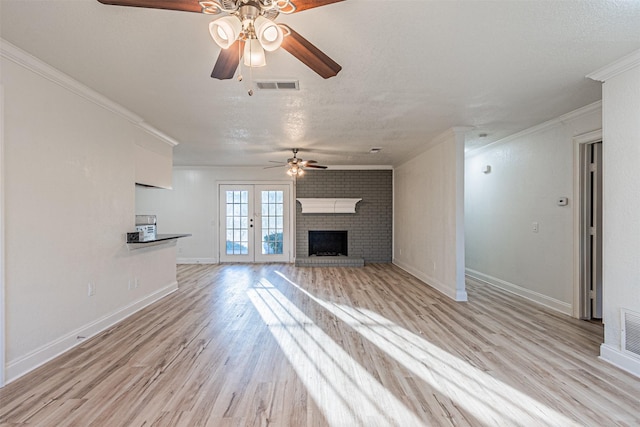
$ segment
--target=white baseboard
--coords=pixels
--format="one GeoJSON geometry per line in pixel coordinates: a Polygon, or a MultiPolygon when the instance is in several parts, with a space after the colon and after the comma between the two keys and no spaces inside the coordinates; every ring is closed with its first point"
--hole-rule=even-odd
{"type": "Polygon", "coordinates": [[[634,357],[607,344],[601,344],[600,349],[600,359],[634,375],[640,378],[640,358],[634,357]]]}
{"type": "Polygon", "coordinates": [[[460,291],[456,289],[454,283],[454,289],[427,275],[417,270],[410,266],[395,259],[393,259],[392,263],[403,270],[427,284],[441,293],[455,301],[463,302],[468,300],[466,291],[460,291]]]}
{"type": "Polygon", "coordinates": [[[98,319],[71,332],[19,358],[8,363],[6,369],[6,384],[11,382],[26,374],[85,341],[135,313],[145,307],[172,293],[178,289],[178,284],[176,281],[141,299],[126,306],[115,312],[98,319]],[[79,340],[78,337],[85,337],[79,340]]]}
{"type": "Polygon", "coordinates": [[[177,258],[176,262],[178,263],[176,264],[218,264],[217,260],[213,258],[177,258]]]}
{"type": "Polygon", "coordinates": [[[467,268],[465,273],[470,277],[506,291],[517,295],[569,316],[573,315],[572,305],[570,304],[531,290],[522,287],[495,277],[467,268]]]}

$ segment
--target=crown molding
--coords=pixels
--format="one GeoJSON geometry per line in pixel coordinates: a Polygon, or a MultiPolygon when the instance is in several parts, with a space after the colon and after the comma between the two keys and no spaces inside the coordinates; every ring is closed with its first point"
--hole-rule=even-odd
{"type": "Polygon", "coordinates": [[[142,122],[134,123],[144,131],[161,140],[169,145],[173,147],[179,144],[179,142],[160,131],[156,128],[143,121],[142,122]]]}
{"type": "Polygon", "coordinates": [[[120,105],[44,62],[0,37],[0,57],[11,61],[91,102],[111,112],[124,118],[144,131],[148,133],[173,147],[180,143],[144,121],[144,119],[120,105]]]}
{"type": "Polygon", "coordinates": [[[603,140],[603,133],[602,129],[598,129],[593,131],[588,132],[578,135],[574,136],[573,141],[577,144],[591,143],[603,140]]]}
{"type": "Polygon", "coordinates": [[[327,164],[328,170],[392,170],[394,166],[388,165],[333,165],[327,164]]]}
{"type": "Polygon", "coordinates": [[[469,151],[465,153],[465,157],[473,156],[501,144],[515,140],[523,137],[529,135],[543,131],[576,119],[582,116],[598,110],[602,108],[602,101],[600,100],[577,109],[558,117],[529,128],[483,146],[469,151]]]}
{"type": "Polygon", "coordinates": [[[593,80],[604,82],[620,74],[640,65],[640,49],[628,55],[623,57],[618,60],[587,75],[586,77],[593,80]]]}

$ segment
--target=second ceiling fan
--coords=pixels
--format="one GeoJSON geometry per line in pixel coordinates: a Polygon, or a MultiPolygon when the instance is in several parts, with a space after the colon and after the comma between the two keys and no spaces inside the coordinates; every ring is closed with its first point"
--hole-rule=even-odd
{"type": "Polygon", "coordinates": [[[266,169],[285,166],[288,167],[287,174],[291,176],[303,176],[305,168],[322,169],[327,169],[327,166],[319,165],[317,164],[318,162],[314,160],[304,160],[297,157],[298,148],[292,149],[293,157],[287,159],[287,163],[273,162],[279,164],[276,166],[271,166],[264,168],[266,169]]]}
{"type": "Polygon", "coordinates": [[[272,51],[282,47],[322,77],[326,79],[336,75],[343,68],[289,26],[273,22],[279,14],[290,14],[342,1],[345,0],[218,0],[208,1],[184,0],[97,0],[102,4],[194,12],[214,15],[221,14],[227,15],[212,21],[209,25],[210,34],[219,46],[223,48],[215,64],[211,77],[222,80],[233,78],[242,57],[246,66],[253,67],[265,65],[264,51],[272,51]]]}

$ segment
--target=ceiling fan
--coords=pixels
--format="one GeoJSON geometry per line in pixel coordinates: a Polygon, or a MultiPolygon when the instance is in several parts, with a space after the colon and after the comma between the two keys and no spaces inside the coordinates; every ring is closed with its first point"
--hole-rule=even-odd
{"type": "Polygon", "coordinates": [[[264,51],[273,51],[281,47],[286,50],[322,77],[326,79],[336,75],[343,68],[303,37],[285,24],[277,24],[273,21],[280,14],[290,14],[342,1],[345,0],[215,0],[209,1],[187,0],[98,0],[101,4],[184,11],[216,15],[222,13],[226,15],[209,23],[210,34],[216,43],[223,48],[215,64],[211,77],[222,80],[233,78],[240,60],[244,55],[244,64],[249,67],[256,67],[266,65],[264,51]]]}
{"type": "Polygon", "coordinates": [[[298,150],[297,148],[292,150],[293,154],[292,158],[287,159],[287,163],[283,163],[275,162],[273,163],[280,163],[276,166],[269,166],[264,169],[286,166],[288,167],[287,174],[291,176],[303,176],[305,168],[327,169],[327,166],[317,165],[317,161],[313,160],[304,160],[297,157],[298,150]]]}

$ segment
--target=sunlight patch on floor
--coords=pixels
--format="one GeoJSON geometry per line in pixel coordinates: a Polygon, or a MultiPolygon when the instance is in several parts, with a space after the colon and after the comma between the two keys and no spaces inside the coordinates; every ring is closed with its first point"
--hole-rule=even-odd
{"type": "Polygon", "coordinates": [[[267,280],[263,278],[253,289],[248,290],[248,296],[306,388],[327,421],[332,426],[419,426],[424,425],[417,416],[361,366],[339,345],[267,280]]]}
{"type": "Polygon", "coordinates": [[[446,396],[486,426],[503,425],[523,426],[546,425],[578,426],[580,425],[558,412],[453,355],[443,350],[421,337],[407,330],[373,311],[325,301],[314,296],[281,274],[287,281],[376,346],[401,364],[418,378],[440,393],[446,396]]]}

